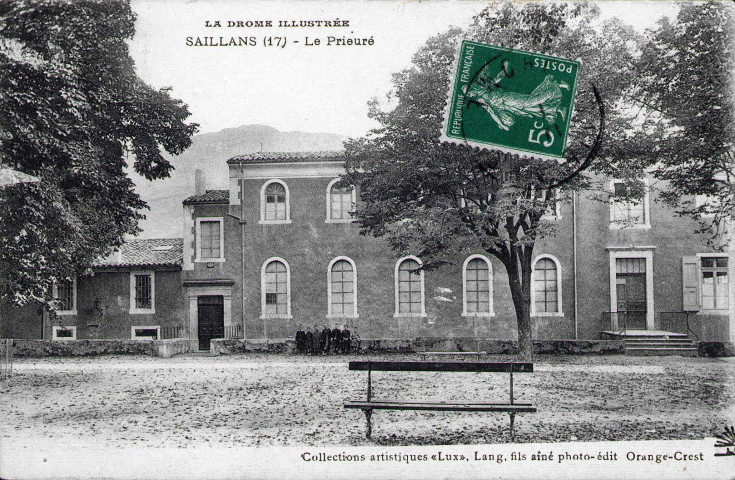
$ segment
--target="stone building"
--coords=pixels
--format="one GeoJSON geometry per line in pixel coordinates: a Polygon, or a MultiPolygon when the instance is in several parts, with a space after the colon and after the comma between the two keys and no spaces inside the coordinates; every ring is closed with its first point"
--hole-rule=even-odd
{"type": "MultiPolygon", "coordinates": [[[[73,299],[61,322],[42,320],[17,323],[18,312],[3,311],[4,336],[56,338],[61,333],[79,338],[134,338],[138,335],[181,336],[188,338],[192,349],[209,349],[211,338],[281,339],[293,336],[298,326],[347,325],[363,339],[463,338],[516,339],[516,319],[503,264],[480,250],[454,259],[454,264],[429,272],[414,272],[422,259],[412,256],[396,258],[384,240],[362,235],[350,212],[360,213],[360,199],[354,189],[338,189],[335,184],[344,167],[342,152],[259,153],[228,159],[229,189],[206,191],[198,180],[196,194],[183,200],[184,240],[132,240],[114,257],[99,262],[93,267],[94,275],[58,289],[60,297],[73,299]]],[[[734,286],[729,280],[732,251],[716,252],[695,235],[695,222],[676,216],[650,192],[641,202],[599,202],[582,193],[548,213],[544,221],[556,223],[556,235],[539,241],[535,249],[532,311],[535,339],[601,339],[626,333],[669,342],[676,332],[693,340],[731,342],[735,339],[734,286]]],[[[609,181],[610,192],[624,187],[623,182],[609,181]]]]}

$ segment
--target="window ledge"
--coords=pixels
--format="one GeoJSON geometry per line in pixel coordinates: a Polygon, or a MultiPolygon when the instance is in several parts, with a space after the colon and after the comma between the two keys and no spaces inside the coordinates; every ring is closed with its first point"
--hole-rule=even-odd
{"type": "Polygon", "coordinates": [[[209,259],[197,258],[193,261],[196,263],[223,263],[225,262],[225,258],[215,258],[209,259]]]}
{"type": "Polygon", "coordinates": [[[151,315],[156,313],[155,308],[151,309],[129,309],[129,314],[138,315],[147,314],[151,314],[151,315]]]}
{"type": "Polygon", "coordinates": [[[394,313],[394,318],[422,318],[427,317],[427,313],[394,313]]]}
{"type": "Polygon", "coordinates": [[[330,224],[348,224],[356,222],[356,219],[327,219],[326,218],[325,223],[330,224]]]}
{"type": "Polygon", "coordinates": [[[564,313],[562,312],[543,312],[541,313],[531,313],[530,316],[535,317],[564,317],[564,313]]]}
{"type": "Polygon", "coordinates": [[[495,312],[481,313],[471,313],[463,312],[462,315],[464,317],[494,317],[496,316],[495,312]]]}
{"type": "Polygon", "coordinates": [[[351,315],[330,314],[327,314],[325,318],[330,319],[342,319],[342,318],[346,319],[350,319],[359,318],[359,314],[351,315]]]}
{"type": "Polygon", "coordinates": [[[261,314],[260,319],[266,320],[264,319],[290,319],[294,317],[290,314],[282,314],[280,315],[262,315],[261,314]]]}
{"type": "Polygon", "coordinates": [[[650,229],[651,225],[647,223],[645,224],[634,224],[619,222],[610,222],[609,227],[610,230],[616,230],[629,229],[631,230],[650,229]]]}
{"type": "Polygon", "coordinates": [[[285,220],[261,220],[260,219],[259,224],[264,225],[283,225],[290,224],[293,222],[289,219],[285,220]]]}

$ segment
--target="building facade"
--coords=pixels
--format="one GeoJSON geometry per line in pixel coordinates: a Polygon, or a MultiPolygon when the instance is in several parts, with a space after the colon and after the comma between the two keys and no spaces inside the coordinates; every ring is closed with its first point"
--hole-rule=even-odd
{"type": "Polygon", "coordinates": [[[145,340],[177,337],[185,334],[182,325],[184,316],[181,283],[182,239],[153,239],[149,240],[131,240],[107,258],[100,259],[93,264],[89,275],[80,276],[72,281],[62,282],[54,287],[54,296],[59,300],[59,307],[55,313],[51,313],[35,305],[28,305],[22,308],[10,308],[3,305],[0,325],[2,336],[7,338],[64,340],[87,339],[122,339],[145,340]]]}
{"type": "MultiPolygon", "coordinates": [[[[359,219],[360,201],[356,190],[337,188],[337,178],[345,171],[342,152],[257,153],[230,158],[228,190],[204,190],[199,183],[196,193],[183,201],[183,240],[135,240],[93,267],[94,275],[60,287],[56,293],[70,305],[59,321],[44,321],[40,312],[36,322],[16,322],[19,310],[26,319],[33,307],[3,313],[3,335],[30,338],[65,338],[104,338],[169,337],[165,330],[189,339],[193,349],[208,349],[212,338],[280,339],[292,337],[298,326],[345,325],[362,338],[471,337],[514,340],[517,336],[515,313],[504,266],[495,258],[479,250],[453,259],[453,264],[430,272],[416,271],[422,260],[412,255],[397,258],[383,239],[360,235],[353,211],[359,219]]],[[[534,253],[531,309],[536,339],[597,339],[624,329],[688,333],[696,340],[724,342],[735,341],[735,285],[728,280],[733,250],[715,251],[694,233],[697,225],[689,219],[676,216],[650,192],[641,202],[590,200],[583,192],[549,212],[543,221],[555,223],[556,235],[538,241],[534,253]]],[[[619,193],[625,184],[611,179],[608,190],[619,193]]]]}
{"type": "MultiPolygon", "coordinates": [[[[454,264],[435,271],[415,273],[422,260],[413,256],[395,258],[384,240],[361,235],[350,211],[359,216],[360,202],[356,191],[335,188],[337,177],[345,171],[341,152],[260,153],[229,159],[230,189],[204,192],[184,200],[184,238],[183,283],[189,303],[189,330],[198,333],[200,320],[209,323],[211,297],[222,303],[214,322],[246,338],[281,338],[292,336],[298,326],[347,324],[363,338],[463,337],[516,338],[515,314],[504,268],[498,260],[479,250],[454,260],[454,264]]],[[[556,235],[539,241],[535,249],[532,312],[536,339],[598,339],[605,331],[680,329],[687,324],[693,335],[701,340],[730,341],[735,334],[732,309],[734,288],[729,281],[730,252],[716,252],[695,235],[695,222],[677,216],[650,194],[641,202],[599,202],[578,194],[572,202],[559,204],[544,220],[556,223],[556,235]]],[[[610,181],[610,191],[623,188],[623,182],[610,181]]]]}

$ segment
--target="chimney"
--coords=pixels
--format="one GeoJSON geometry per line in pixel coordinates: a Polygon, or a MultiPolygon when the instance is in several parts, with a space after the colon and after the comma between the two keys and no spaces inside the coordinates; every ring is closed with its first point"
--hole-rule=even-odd
{"type": "Polygon", "coordinates": [[[205,185],[204,174],[201,169],[196,169],[194,177],[195,177],[194,181],[195,185],[195,195],[201,195],[205,193],[205,185]]]}

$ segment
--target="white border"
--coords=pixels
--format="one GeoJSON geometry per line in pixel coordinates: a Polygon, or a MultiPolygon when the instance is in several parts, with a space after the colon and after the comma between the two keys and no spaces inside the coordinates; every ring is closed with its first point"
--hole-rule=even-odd
{"type": "Polygon", "coordinates": [[[533,52],[491,45],[465,39],[457,39],[455,47],[455,58],[450,73],[449,86],[443,112],[442,128],[440,134],[440,142],[446,142],[459,145],[467,145],[484,149],[532,158],[537,158],[547,160],[553,160],[561,163],[566,161],[563,153],[566,149],[571,121],[573,116],[578,83],[582,62],[578,59],[574,60],[533,52]],[[446,132],[450,121],[450,112],[452,111],[453,97],[456,81],[459,76],[458,68],[462,51],[462,46],[464,42],[470,43],[479,46],[485,46],[506,51],[523,53],[576,64],[577,69],[574,79],[574,84],[570,87],[572,91],[572,101],[569,116],[569,121],[562,151],[562,156],[545,155],[540,153],[514,149],[493,144],[464,139],[459,139],[447,136],[446,132]]]}
{"type": "Polygon", "coordinates": [[[263,183],[260,193],[260,219],[259,224],[272,224],[276,225],[281,224],[291,224],[290,209],[290,191],[288,185],[281,179],[273,178],[263,183]],[[267,187],[273,183],[277,183],[283,186],[285,190],[285,197],[286,220],[266,220],[265,215],[266,211],[265,192],[267,187]]]}
{"type": "Polygon", "coordinates": [[[195,262],[200,263],[216,262],[219,263],[225,261],[224,240],[224,221],[223,217],[198,217],[196,220],[196,235],[195,239],[196,245],[196,255],[195,262]],[[216,258],[202,258],[201,249],[202,245],[201,234],[201,222],[212,222],[216,221],[219,222],[220,228],[220,257],[216,258]]]}
{"type": "MultiPolygon", "coordinates": [[[[336,184],[341,178],[335,178],[328,184],[326,192],[326,218],[325,223],[351,223],[355,221],[355,217],[351,217],[346,219],[331,219],[331,190],[334,184],[336,184]]],[[[353,185],[351,188],[351,199],[353,207],[352,213],[356,208],[356,190],[353,185]]]]}
{"type": "Polygon", "coordinates": [[[52,340],[57,341],[62,341],[77,340],[77,326],[52,326],[52,340]],[[74,332],[72,337],[60,337],[62,338],[57,337],[57,332],[62,329],[70,329],[74,332]]]}
{"type": "Polygon", "coordinates": [[[628,229],[651,229],[650,216],[650,193],[649,180],[646,178],[639,179],[644,183],[645,194],[643,198],[644,223],[641,224],[624,221],[622,222],[614,220],[614,205],[617,203],[613,197],[615,192],[614,188],[616,184],[625,183],[625,180],[614,179],[610,180],[610,192],[611,196],[609,202],[609,230],[628,229]]]}
{"type": "Polygon", "coordinates": [[[262,264],[261,271],[261,312],[260,319],[270,319],[283,318],[288,319],[292,318],[291,303],[291,289],[290,278],[291,276],[290,267],[287,261],[280,257],[270,257],[262,264]],[[265,271],[267,264],[276,261],[283,263],[286,268],[287,280],[286,279],[287,310],[287,314],[265,314],[266,299],[265,284],[265,271]]]}
{"type": "Polygon", "coordinates": [[[555,256],[548,254],[542,254],[535,258],[532,264],[532,269],[530,290],[531,296],[531,306],[530,315],[540,317],[564,317],[562,299],[562,286],[561,265],[559,261],[555,256]],[[537,262],[543,259],[550,259],[555,263],[556,269],[557,293],[557,312],[536,312],[535,307],[535,272],[537,262]]]}
{"type": "Polygon", "coordinates": [[[129,279],[129,314],[156,314],[155,293],[155,271],[150,270],[138,271],[134,270],[130,272],[129,279]],[[137,308],[135,304],[135,275],[150,275],[151,279],[151,308],[147,309],[137,308]]]}
{"type": "Polygon", "coordinates": [[[131,326],[131,340],[141,341],[154,340],[161,340],[160,326],[131,326]],[[154,329],[157,331],[157,335],[155,339],[148,337],[139,337],[135,335],[135,329],[154,329]]]}
{"type": "Polygon", "coordinates": [[[623,250],[609,250],[609,270],[610,304],[610,312],[617,313],[616,265],[615,260],[619,258],[644,258],[646,262],[646,293],[647,297],[646,330],[654,330],[655,326],[653,264],[653,250],[633,247],[630,247],[623,250]]]}
{"type": "Polygon", "coordinates": [[[493,283],[493,270],[491,261],[486,256],[478,254],[472,254],[464,262],[462,268],[462,281],[463,305],[462,316],[467,317],[495,317],[493,298],[494,296],[493,283]],[[479,259],[484,260],[488,267],[489,306],[489,312],[477,312],[467,313],[467,292],[466,288],[467,284],[466,273],[469,262],[475,259],[479,259]]]}
{"type": "Polygon", "coordinates": [[[421,313],[399,313],[399,268],[402,263],[407,260],[415,260],[422,267],[423,263],[418,257],[411,255],[400,258],[396,261],[394,269],[394,287],[395,299],[394,318],[415,317],[425,317],[427,316],[425,308],[425,287],[424,270],[419,270],[421,286],[421,313]]]}
{"type": "MultiPolygon", "coordinates": [[[[70,310],[56,310],[57,315],[61,316],[78,315],[77,306],[77,278],[75,275],[72,279],[72,287],[73,293],[72,300],[73,308],[70,310]]],[[[52,287],[52,295],[55,300],[58,300],[58,286],[55,282],[52,287]]]]}
{"type": "Polygon", "coordinates": [[[326,318],[358,318],[359,316],[357,310],[357,270],[355,262],[351,258],[344,256],[338,256],[331,260],[328,266],[327,271],[328,312],[326,318]],[[349,315],[339,314],[334,314],[332,311],[332,291],[331,284],[332,268],[335,263],[342,260],[346,261],[351,264],[353,271],[353,313],[349,315]]]}

